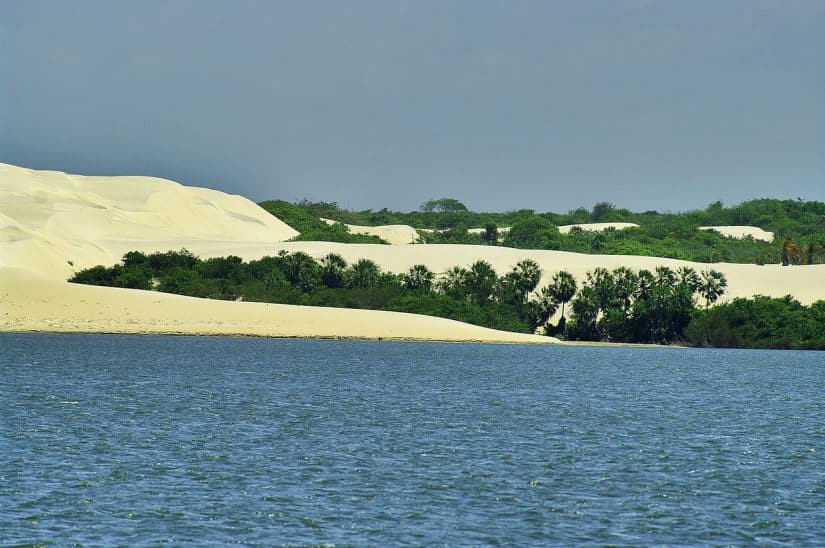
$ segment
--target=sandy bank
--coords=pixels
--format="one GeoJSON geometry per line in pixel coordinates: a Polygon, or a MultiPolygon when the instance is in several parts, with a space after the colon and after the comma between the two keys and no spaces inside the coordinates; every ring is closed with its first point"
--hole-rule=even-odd
{"type": "Polygon", "coordinates": [[[0,163],[0,331],[93,332],[339,338],[406,340],[473,341],[508,343],[552,343],[555,339],[497,331],[443,319],[402,313],[205,300],[154,292],[75,285],[65,281],[73,272],[99,264],[115,265],[127,250],[176,250],[186,247],[204,257],[235,254],[248,258],[277,254],[278,243],[298,233],[249,200],[208,189],[183,186],[167,180],[143,177],[83,177],[57,172],[34,171],[0,163]]]}
{"type": "Polygon", "coordinates": [[[402,340],[547,344],[559,341],[546,337],[497,331],[450,320],[410,314],[376,311],[207,300],[155,292],[79,285],[37,277],[26,271],[14,269],[2,269],[0,289],[0,331],[73,332],[216,335],[234,335],[283,337],[402,340]]]}

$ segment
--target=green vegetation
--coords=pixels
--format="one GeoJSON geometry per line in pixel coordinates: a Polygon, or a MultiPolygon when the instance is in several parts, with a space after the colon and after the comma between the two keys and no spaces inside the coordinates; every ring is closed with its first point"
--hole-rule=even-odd
{"type": "Polygon", "coordinates": [[[576,340],[581,340],[665,344],[680,341],[684,338],[685,329],[696,314],[696,293],[704,298],[707,306],[721,295],[727,282],[723,274],[713,270],[706,270],[699,275],[691,268],[685,266],[675,271],[665,266],[655,268],[655,273],[648,270],[634,271],[623,266],[610,271],[600,267],[588,273],[586,282],[571,304],[574,315],[573,319],[567,326],[567,337],[576,340]]]}
{"type": "Polygon", "coordinates": [[[340,234],[324,234],[325,228],[314,224],[303,230],[287,215],[301,216],[301,223],[311,223],[322,217],[358,225],[407,224],[419,229],[437,230],[433,233],[421,232],[425,243],[459,243],[537,249],[551,249],[583,253],[636,255],[666,257],[707,263],[724,262],[770,264],[801,264],[821,262],[825,242],[825,202],[768,199],[751,200],[732,207],[725,207],[718,201],[705,209],[680,213],[634,212],[603,202],[596,203],[590,210],[581,207],[565,214],[536,212],[528,209],[498,213],[469,212],[462,203],[452,198],[442,198],[424,203],[418,211],[405,213],[382,210],[351,211],[340,208],[336,203],[304,201],[298,204],[282,202],[265,202],[261,205],[301,232],[304,240],[342,238],[340,234]],[[775,242],[766,242],[750,238],[738,239],[726,237],[712,231],[699,231],[698,226],[743,225],[755,226],[775,233],[775,242]],[[593,222],[627,222],[639,224],[638,228],[597,232],[574,230],[567,234],[559,234],[555,226],[593,222]],[[468,228],[483,228],[482,234],[469,233],[468,228]],[[509,234],[504,234],[499,227],[513,227],[509,234]],[[277,209],[269,204],[280,204],[277,209]]]}
{"type": "Polygon", "coordinates": [[[686,341],[693,346],[703,346],[737,348],[814,349],[825,350],[825,300],[819,300],[806,308],[790,296],[779,298],[758,296],[752,299],[737,298],[728,303],[721,304],[710,309],[707,314],[698,315],[685,331],[686,341]]]}
{"type": "Polygon", "coordinates": [[[246,263],[236,256],[201,260],[185,250],[147,255],[139,252],[127,252],[121,264],[110,267],[98,266],[78,272],[70,281],[85,284],[148,289],[206,298],[398,311],[443,317],[497,329],[519,332],[534,332],[556,309],[542,308],[541,304],[529,298],[536,288],[540,275],[539,267],[531,260],[520,261],[511,271],[499,277],[488,263],[479,260],[469,269],[455,267],[439,278],[424,265],[416,265],[402,275],[384,272],[373,261],[362,259],[349,266],[341,256],[329,254],[319,262],[303,252],[288,253],[283,251],[275,257],[267,257],[246,263]]]}
{"type": "Polygon", "coordinates": [[[270,200],[258,204],[264,209],[300,233],[294,240],[299,241],[329,241],[345,243],[388,243],[375,235],[351,234],[343,223],[327,224],[302,204],[294,204],[280,200],[270,200]]]}
{"type": "Polygon", "coordinates": [[[303,252],[283,253],[246,263],[236,256],[201,260],[187,251],[148,254],[128,252],[120,264],[110,267],[98,266],[78,272],[70,281],[87,284],[154,290],[206,298],[397,311],[443,317],[497,329],[530,333],[542,328],[546,334],[574,340],[644,343],[682,343],[701,346],[813,349],[825,349],[825,300],[806,307],[789,297],[742,299],[711,307],[724,292],[727,279],[714,269],[697,272],[689,267],[634,271],[622,266],[611,271],[601,268],[588,273],[581,290],[569,272],[556,272],[546,286],[537,288],[541,272],[534,261],[523,260],[501,277],[487,261],[478,260],[468,268],[454,267],[439,276],[420,264],[399,275],[382,271],[373,261],[362,259],[350,265],[339,255],[329,254],[319,262],[303,252]],[[561,307],[561,316],[555,326],[547,322],[561,307]]]}

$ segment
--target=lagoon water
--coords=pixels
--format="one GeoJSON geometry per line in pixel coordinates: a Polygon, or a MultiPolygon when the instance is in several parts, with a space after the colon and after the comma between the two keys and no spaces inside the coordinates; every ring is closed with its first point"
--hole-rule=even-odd
{"type": "Polygon", "coordinates": [[[0,334],[0,541],[7,543],[174,544],[236,543],[285,544],[528,544],[825,543],[825,353],[806,352],[522,346],[92,335],[0,334]]]}

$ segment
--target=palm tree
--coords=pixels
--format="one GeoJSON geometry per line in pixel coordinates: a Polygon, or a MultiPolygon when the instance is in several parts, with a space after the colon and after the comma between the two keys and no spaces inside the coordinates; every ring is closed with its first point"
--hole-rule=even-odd
{"type": "Polygon", "coordinates": [[[632,298],[637,290],[639,279],[637,275],[630,269],[626,267],[617,267],[612,273],[614,281],[615,295],[621,303],[626,318],[632,302],[632,298]]]}
{"type": "Polygon", "coordinates": [[[713,270],[702,270],[701,275],[702,280],[699,289],[700,295],[706,299],[706,312],[710,303],[717,301],[720,296],[724,293],[724,289],[727,285],[726,277],[720,272],[713,270]]]}
{"type": "Polygon", "coordinates": [[[343,287],[345,279],[345,272],[347,265],[346,261],[339,255],[334,253],[330,253],[324,257],[321,261],[322,268],[321,273],[321,280],[327,288],[338,288],[343,287]]]}
{"type": "Polygon", "coordinates": [[[311,256],[303,252],[298,251],[290,254],[278,255],[282,262],[283,270],[286,277],[292,284],[298,286],[303,292],[309,292],[313,290],[320,278],[319,265],[311,256]]]}
{"type": "Polygon", "coordinates": [[[434,275],[432,271],[425,265],[421,264],[416,264],[409,269],[408,273],[403,275],[402,282],[405,287],[409,290],[415,291],[417,290],[430,291],[433,285],[434,275]]]}
{"type": "Polygon", "coordinates": [[[463,298],[466,290],[465,284],[467,272],[463,267],[455,266],[444,273],[437,283],[437,289],[442,292],[455,298],[463,298]]]}
{"type": "Polygon", "coordinates": [[[565,271],[560,271],[555,274],[552,279],[551,285],[549,286],[552,297],[555,302],[560,303],[562,308],[560,317],[565,318],[564,309],[566,303],[573,299],[576,293],[577,289],[576,281],[570,273],[565,271]]]}
{"type": "Polygon", "coordinates": [[[660,266],[655,268],[655,283],[660,286],[671,287],[675,284],[677,277],[676,273],[670,268],[666,266],[660,266]]]}
{"type": "Polygon", "coordinates": [[[351,288],[369,288],[377,285],[381,273],[380,269],[376,263],[367,259],[359,259],[346,274],[347,286],[351,288]]]}
{"type": "Polygon", "coordinates": [[[469,297],[476,302],[481,303],[489,300],[493,295],[498,277],[492,266],[489,262],[482,260],[478,260],[464,273],[462,282],[469,297]]]}
{"type": "Polygon", "coordinates": [[[699,288],[701,284],[701,280],[694,268],[686,266],[682,266],[677,269],[676,273],[679,283],[684,285],[691,289],[692,292],[696,292],[699,288]]]}
{"type": "Polygon", "coordinates": [[[655,279],[652,273],[648,269],[643,269],[638,271],[638,287],[636,295],[636,299],[646,300],[649,298],[655,279]]]}
{"type": "Polygon", "coordinates": [[[597,325],[597,321],[599,312],[599,297],[590,285],[585,285],[578,294],[572,301],[571,306],[573,312],[575,324],[575,330],[578,334],[578,338],[585,340],[596,340],[599,336],[597,325]]]}
{"type": "Polygon", "coordinates": [[[537,286],[541,276],[541,270],[536,262],[530,259],[525,259],[518,262],[511,272],[514,276],[514,280],[521,295],[522,302],[527,302],[528,296],[537,286]]]}
{"type": "Polygon", "coordinates": [[[588,272],[587,277],[587,284],[592,288],[600,310],[605,311],[609,308],[611,303],[615,298],[615,281],[611,272],[602,267],[598,267],[592,272],[588,272]]]}
{"type": "Polygon", "coordinates": [[[558,310],[558,303],[556,300],[552,288],[549,284],[538,291],[538,297],[534,304],[534,318],[532,318],[531,325],[534,329],[541,326],[546,326],[548,320],[558,310]]]}

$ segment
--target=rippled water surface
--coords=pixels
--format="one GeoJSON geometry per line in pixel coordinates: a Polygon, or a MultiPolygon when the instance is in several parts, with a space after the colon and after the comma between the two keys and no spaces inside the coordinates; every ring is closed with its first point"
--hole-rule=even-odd
{"type": "Polygon", "coordinates": [[[825,353],[617,348],[588,348],[91,335],[5,335],[0,336],[0,538],[4,542],[150,543],[381,544],[437,542],[454,544],[635,543],[744,543],[759,541],[794,544],[825,543],[825,353]]]}

